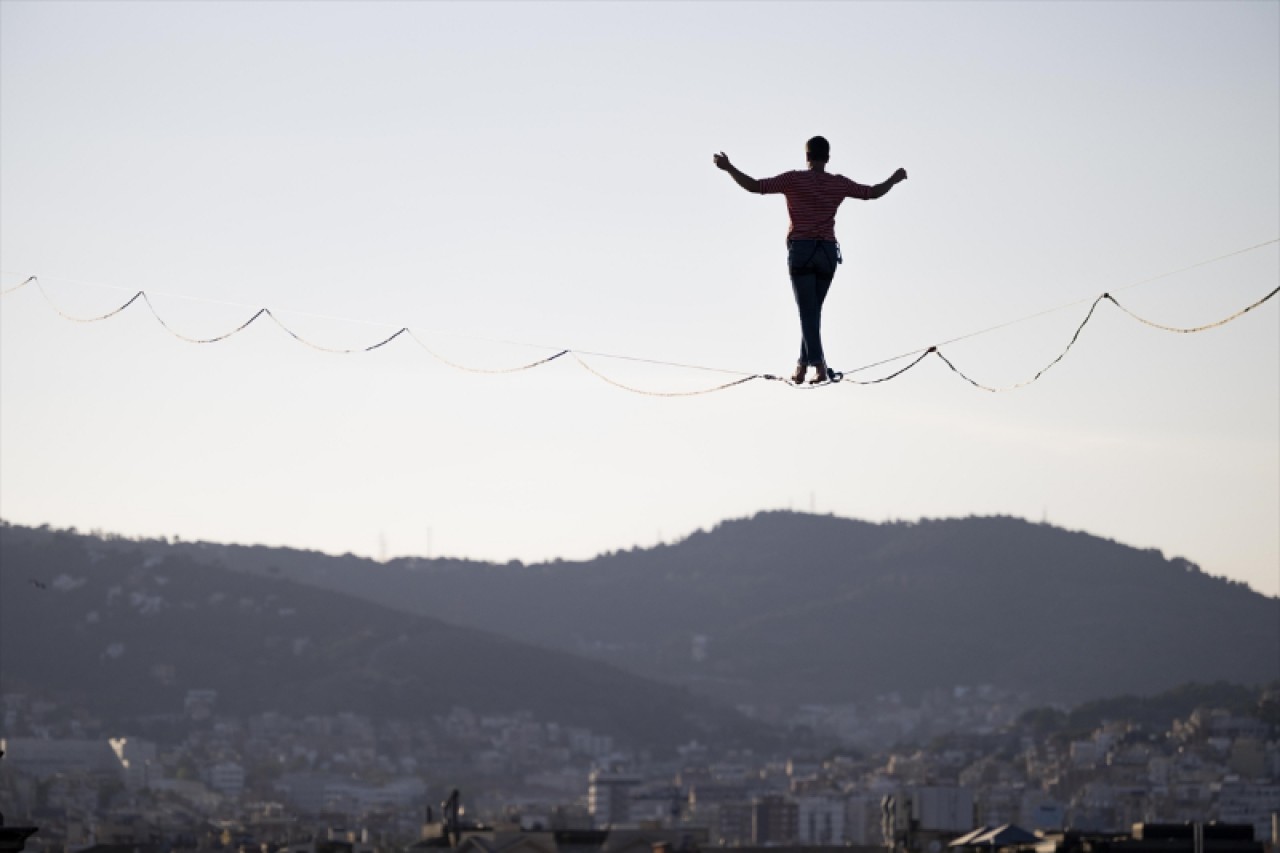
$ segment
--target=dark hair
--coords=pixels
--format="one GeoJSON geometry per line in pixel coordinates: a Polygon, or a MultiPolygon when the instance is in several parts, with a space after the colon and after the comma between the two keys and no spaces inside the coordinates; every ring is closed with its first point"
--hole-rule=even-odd
{"type": "Polygon", "coordinates": [[[830,147],[828,142],[824,137],[816,136],[807,141],[806,146],[806,157],[808,161],[823,162],[827,162],[829,158],[830,147]]]}

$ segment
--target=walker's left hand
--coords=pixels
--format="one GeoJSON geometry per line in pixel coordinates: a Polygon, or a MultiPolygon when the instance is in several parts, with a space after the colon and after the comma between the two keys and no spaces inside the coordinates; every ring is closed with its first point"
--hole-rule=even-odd
{"type": "Polygon", "coordinates": [[[900,168],[893,174],[893,180],[898,183],[907,179],[907,173],[904,168],[900,168]]]}

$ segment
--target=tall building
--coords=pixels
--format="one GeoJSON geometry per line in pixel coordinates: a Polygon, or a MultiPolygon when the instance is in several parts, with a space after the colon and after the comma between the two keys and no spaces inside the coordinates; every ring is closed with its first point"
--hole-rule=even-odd
{"type": "Polygon", "coordinates": [[[715,830],[714,842],[720,845],[738,846],[750,843],[752,836],[752,806],[745,802],[723,802],[716,808],[715,820],[710,824],[715,830]]]}
{"type": "Polygon", "coordinates": [[[627,824],[631,821],[631,791],[641,783],[640,778],[596,770],[589,776],[588,809],[594,827],[602,828],[627,824]]]}
{"type": "Polygon", "coordinates": [[[797,812],[797,821],[796,838],[801,844],[820,845],[841,845],[845,839],[845,804],[842,798],[831,796],[805,796],[796,798],[797,812]]]}
{"type": "Polygon", "coordinates": [[[868,794],[848,796],[845,801],[844,841],[857,846],[884,846],[883,819],[880,796],[868,794]]]}
{"type": "Polygon", "coordinates": [[[972,827],[974,823],[974,795],[972,790],[961,787],[932,786],[915,788],[907,794],[912,803],[913,817],[918,820],[920,829],[933,830],[963,831],[972,827]]]}
{"type": "Polygon", "coordinates": [[[752,845],[760,845],[790,843],[796,840],[798,832],[799,811],[796,803],[781,795],[767,795],[752,801],[752,845]]]}

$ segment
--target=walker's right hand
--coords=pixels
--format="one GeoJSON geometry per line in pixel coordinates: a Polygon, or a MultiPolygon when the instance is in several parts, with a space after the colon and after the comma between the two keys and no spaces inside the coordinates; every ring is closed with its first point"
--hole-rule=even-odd
{"type": "Polygon", "coordinates": [[[904,168],[900,168],[893,174],[893,180],[896,182],[894,183],[903,181],[907,179],[907,173],[904,168]]]}
{"type": "Polygon", "coordinates": [[[713,161],[718,168],[722,170],[728,170],[732,167],[729,159],[725,153],[721,152],[713,155],[713,161]]]}

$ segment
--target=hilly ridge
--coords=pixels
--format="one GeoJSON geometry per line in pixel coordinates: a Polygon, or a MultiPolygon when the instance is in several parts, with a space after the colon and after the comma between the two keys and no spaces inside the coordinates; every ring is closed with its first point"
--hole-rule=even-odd
{"type": "Polygon", "coordinates": [[[1076,702],[1114,694],[1157,692],[1191,680],[1258,684],[1280,676],[1280,601],[1204,572],[1189,562],[1082,533],[1000,517],[875,524],[827,516],[774,512],[722,523],[673,545],[607,554],[585,562],[501,565],[447,560],[397,560],[386,564],[277,549],[225,546],[218,551],[228,567],[272,573],[460,625],[481,627],[545,647],[585,655],[729,701],[847,702],[891,691],[911,692],[984,682],[1023,691],[1046,701],[1076,702]]]}
{"type": "MultiPolygon", "coordinates": [[[[611,553],[586,561],[536,564],[402,559],[388,562],[261,546],[110,540],[26,528],[4,527],[0,676],[62,677],[64,687],[93,686],[106,638],[98,620],[118,619],[105,604],[113,585],[136,612],[154,597],[176,602],[180,583],[190,585],[180,606],[162,605],[138,624],[118,621],[124,661],[163,633],[130,638],[140,625],[160,625],[187,644],[190,663],[235,685],[240,659],[262,664],[252,700],[337,707],[334,696],[388,713],[415,712],[452,702],[498,708],[516,703],[583,725],[614,725],[640,734],[665,727],[683,740],[722,727],[726,733],[747,731],[725,703],[854,703],[888,692],[912,693],[961,685],[991,684],[1028,694],[1033,701],[1073,703],[1120,694],[1153,694],[1191,681],[1257,684],[1280,678],[1280,601],[1204,572],[1189,562],[1082,533],[1001,517],[876,524],[827,516],[776,512],[722,523],[675,544],[611,553]],[[94,596],[70,607],[83,590],[60,590],[54,619],[37,618],[50,602],[22,583],[26,568],[47,583],[60,573],[83,579],[94,596]],[[64,673],[51,649],[74,649],[79,663],[64,673]],[[200,643],[200,636],[218,636],[221,659],[200,643]],[[303,612],[307,601],[307,629],[280,610],[303,612]],[[718,701],[695,702],[686,690],[718,701]]],[[[164,687],[140,668],[130,676],[153,696],[164,687]]],[[[219,686],[208,677],[189,686],[219,686]]]]}
{"type": "Polygon", "coordinates": [[[382,718],[422,718],[460,706],[480,712],[532,711],[539,719],[587,727],[629,742],[668,747],[691,740],[758,743],[769,733],[732,710],[671,685],[645,680],[609,665],[386,607],[284,578],[229,571],[218,560],[198,559],[203,549],[157,542],[137,542],[7,525],[0,529],[0,688],[6,691],[32,689],[82,705],[107,718],[152,714],[181,714],[187,689],[216,688],[219,711],[240,714],[274,710],[295,716],[352,711],[382,718]]]}

